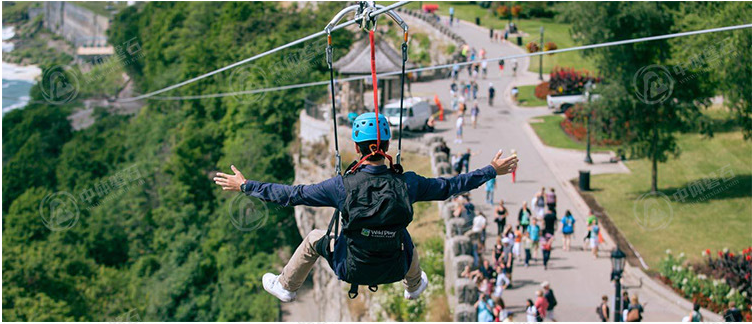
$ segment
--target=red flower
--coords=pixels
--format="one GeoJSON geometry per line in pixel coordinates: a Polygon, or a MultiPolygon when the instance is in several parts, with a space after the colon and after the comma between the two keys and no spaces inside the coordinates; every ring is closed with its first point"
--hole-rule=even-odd
{"type": "Polygon", "coordinates": [[[752,255],[747,254],[746,257],[746,261],[752,261],[752,255]]]}
{"type": "Polygon", "coordinates": [[[706,255],[710,256],[711,252],[710,249],[706,249],[705,251],[706,255]]]}
{"type": "Polygon", "coordinates": [[[731,252],[729,252],[728,255],[731,259],[732,258],[734,257],[734,254],[731,252]]]}
{"type": "Polygon", "coordinates": [[[723,257],[723,252],[722,251],[718,251],[718,255],[719,257],[723,257]]]}

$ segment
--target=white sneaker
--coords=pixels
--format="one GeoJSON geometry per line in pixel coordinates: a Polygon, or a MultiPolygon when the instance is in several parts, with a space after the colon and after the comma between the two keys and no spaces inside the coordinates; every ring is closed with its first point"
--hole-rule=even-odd
{"type": "Polygon", "coordinates": [[[427,276],[425,272],[422,272],[421,277],[421,281],[420,285],[416,291],[412,292],[410,292],[406,289],[405,288],[404,295],[405,299],[412,300],[419,298],[420,294],[427,288],[428,282],[427,276]]]}
{"type": "Polygon", "coordinates": [[[282,301],[283,302],[289,302],[293,301],[296,297],[296,292],[291,292],[287,290],[282,287],[278,280],[279,276],[271,273],[267,273],[263,275],[262,280],[263,286],[265,290],[282,301]]]}

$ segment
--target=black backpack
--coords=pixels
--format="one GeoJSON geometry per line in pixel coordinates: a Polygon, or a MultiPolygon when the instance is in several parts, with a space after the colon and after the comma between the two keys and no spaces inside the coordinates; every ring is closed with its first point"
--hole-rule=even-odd
{"type": "Polygon", "coordinates": [[[343,181],[347,196],[343,210],[335,211],[326,234],[317,244],[317,250],[327,260],[339,279],[352,284],[348,296],[354,299],[358,293],[358,285],[364,285],[374,292],[378,289],[376,285],[396,282],[404,279],[412,260],[412,246],[406,246],[405,242],[410,242],[406,229],[413,217],[413,210],[409,198],[406,184],[401,176],[390,170],[381,174],[372,174],[361,172],[345,175],[343,181]],[[339,235],[337,217],[341,211],[343,232],[339,235]],[[331,239],[335,240],[333,251],[330,251],[329,244],[331,239]]]}

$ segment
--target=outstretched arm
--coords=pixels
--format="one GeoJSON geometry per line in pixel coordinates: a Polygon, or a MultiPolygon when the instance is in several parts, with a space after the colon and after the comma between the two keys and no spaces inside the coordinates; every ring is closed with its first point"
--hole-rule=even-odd
{"type": "Polygon", "coordinates": [[[234,165],[230,167],[235,174],[231,175],[219,172],[213,180],[226,191],[241,191],[241,185],[243,185],[242,191],[247,195],[255,197],[265,201],[272,202],[285,206],[305,205],[315,207],[332,207],[339,208],[344,199],[345,192],[343,183],[340,177],[335,177],[316,184],[306,185],[298,185],[292,186],[273,183],[268,183],[251,180],[246,180],[234,165]]]}
{"type": "Polygon", "coordinates": [[[444,200],[454,195],[474,189],[498,175],[503,175],[512,172],[516,169],[518,160],[515,155],[505,158],[501,158],[503,152],[500,150],[488,166],[468,173],[462,174],[449,178],[426,178],[416,175],[417,179],[417,184],[416,201],[444,200]]]}

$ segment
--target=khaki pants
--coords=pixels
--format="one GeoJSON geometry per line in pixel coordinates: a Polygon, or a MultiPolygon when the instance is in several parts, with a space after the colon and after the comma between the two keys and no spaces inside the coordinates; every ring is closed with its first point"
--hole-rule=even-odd
{"type": "MultiPolygon", "coordinates": [[[[298,247],[289,261],[282,271],[279,277],[279,281],[283,288],[293,292],[299,289],[308,275],[320,255],[315,249],[316,244],[327,232],[323,230],[315,229],[309,233],[298,247]]],[[[413,255],[412,262],[403,282],[403,284],[408,291],[413,292],[420,286],[422,269],[420,267],[417,249],[413,249],[413,255]]]]}

